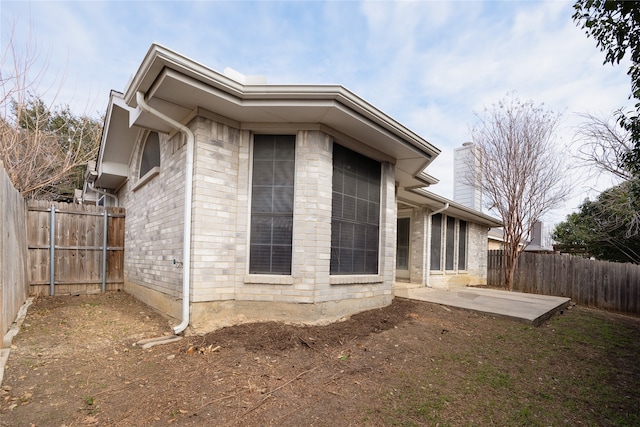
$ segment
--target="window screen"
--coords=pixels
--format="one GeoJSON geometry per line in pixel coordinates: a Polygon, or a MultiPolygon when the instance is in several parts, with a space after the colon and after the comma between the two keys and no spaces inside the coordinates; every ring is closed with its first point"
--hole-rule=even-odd
{"type": "Polygon", "coordinates": [[[397,239],[396,252],[397,250],[396,259],[396,268],[402,270],[409,270],[409,252],[410,230],[410,218],[399,218],[397,221],[397,239]]]}
{"type": "Polygon", "coordinates": [[[458,270],[466,270],[466,261],[467,231],[467,222],[460,220],[459,223],[459,238],[458,261],[458,270]]]}
{"type": "Polygon", "coordinates": [[[455,230],[455,218],[451,217],[446,217],[446,243],[445,266],[445,270],[454,270],[454,266],[455,230]]]}
{"type": "Polygon", "coordinates": [[[145,143],[143,150],[142,158],[140,166],[140,170],[139,177],[142,177],[150,171],[153,167],[160,166],[160,156],[159,137],[157,132],[150,132],[147,137],[145,143]]]}
{"type": "Polygon", "coordinates": [[[431,226],[430,267],[431,270],[437,271],[441,270],[441,257],[442,235],[442,214],[437,214],[432,216],[431,221],[432,226],[431,226]]]}
{"type": "Polygon", "coordinates": [[[380,163],[334,143],[333,155],[332,216],[331,254],[330,269],[330,274],[377,274],[378,270],[380,202],[381,180],[381,167],[380,163]]]}
{"type": "Polygon", "coordinates": [[[252,186],[250,255],[249,268],[250,274],[291,274],[292,240],[294,193],[295,159],[295,136],[289,135],[255,135],[254,140],[252,186]]]}

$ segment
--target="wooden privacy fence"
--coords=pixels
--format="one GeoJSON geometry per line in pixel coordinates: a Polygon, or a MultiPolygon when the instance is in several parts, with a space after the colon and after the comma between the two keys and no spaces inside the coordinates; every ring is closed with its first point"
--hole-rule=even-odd
{"type": "Polygon", "coordinates": [[[3,337],[10,327],[22,305],[28,297],[27,272],[27,258],[26,205],[21,195],[13,186],[0,161],[0,311],[0,337],[3,337]]]}
{"type": "Polygon", "coordinates": [[[94,293],[122,289],[124,281],[123,271],[124,255],[124,230],[125,212],[124,208],[105,207],[40,201],[28,201],[27,212],[28,267],[30,293],[50,295],[94,293]]]}
{"type": "MultiPolygon", "coordinates": [[[[635,314],[640,314],[640,265],[591,260],[568,255],[524,253],[519,257],[514,276],[514,290],[521,292],[568,297],[578,304],[609,310],[635,314]]],[[[488,286],[502,286],[502,250],[490,250],[488,257],[488,286]]]]}

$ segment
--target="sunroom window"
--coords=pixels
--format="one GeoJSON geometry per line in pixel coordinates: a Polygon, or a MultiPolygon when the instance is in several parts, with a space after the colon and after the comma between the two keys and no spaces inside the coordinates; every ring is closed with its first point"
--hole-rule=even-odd
{"type": "Polygon", "coordinates": [[[444,270],[448,272],[463,271],[467,269],[467,249],[468,225],[466,221],[441,214],[432,215],[431,221],[430,264],[430,270],[435,271],[440,271],[444,270]]]}

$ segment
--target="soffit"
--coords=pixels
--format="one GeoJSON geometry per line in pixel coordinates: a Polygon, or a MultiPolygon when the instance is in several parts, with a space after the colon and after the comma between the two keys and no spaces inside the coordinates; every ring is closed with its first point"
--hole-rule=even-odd
{"type": "Polygon", "coordinates": [[[98,177],[96,181],[96,185],[101,188],[110,189],[118,188],[127,178],[126,169],[129,163],[134,145],[139,131],[139,127],[129,127],[129,108],[124,102],[121,93],[112,91],[105,121],[98,157],[97,167],[98,177]]]}
{"type": "MultiPolygon", "coordinates": [[[[385,127],[385,123],[362,114],[351,105],[343,103],[342,88],[337,86],[325,87],[320,92],[317,87],[298,88],[297,92],[290,86],[277,92],[270,88],[271,99],[266,96],[263,88],[251,87],[252,93],[242,98],[195,80],[174,70],[164,69],[147,94],[148,102],[150,106],[180,122],[187,118],[197,109],[202,108],[227,118],[245,129],[253,123],[267,124],[317,124],[353,139],[361,142],[374,153],[378,151],[395,162],[398,182],[406,186],[425,184],[432,184],[437,181],[424,179],[423,169],[440,153],[430,146],[403,138],[385,127]]],[[[132,116],[132,124],[165,132],[173,130],[166,123],[137,109],[132,116]]]]}
{"type": "Polygon", "coordinates": [[[158,45],[152,45],[125,92],[117,98],[111,111],[110,124],[103,138],[105,160],[128,164],[138,128],[147,128],[167,133],[174,130],[164,122],[138,108],[135,96],[138,91],[143,92],[149,105],[181,123],[187,122],[198,109],[205,109],[226,118],[244,128],[252,123],[271,124],[315,124],[362,143],[371,152],[364,151],[365,155],[380,153],[387,159],[394,159],[396,169],[396,179],[401,186],[429,185],[438,181],[424,173],[424,169],[441,152],[436,147],[340,85],[244,85],[183,56],[158,45]]]}
{"type": "Polygon", "coordinates": [[[490,227],[500,227],[503,225],[501,220],[490,216],[450,200],[421,188],[410,189],[404,188],[399,188],[397,194],[399,203],[403,203],[407,205],[426,207],[433,211],[444,208],[448,202],[449,206],[441,213],[465,220],[490,227]]]}

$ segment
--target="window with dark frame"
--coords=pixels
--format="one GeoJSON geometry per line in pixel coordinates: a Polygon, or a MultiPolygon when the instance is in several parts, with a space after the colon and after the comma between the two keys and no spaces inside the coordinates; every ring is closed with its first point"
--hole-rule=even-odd
{"type": "Polygon", "coordinates": [[[445,235],[446,242],[445,257],[445,269],[449,271],[454,270],[455,243],[455,224],[456,220],[452,217],[446,217],[446,230],[445,235]]]}
{"type": "Polygon", "coordinates": [[[249,274],[291,274],[292,256],[292,243],[295,167],[295,135],[254,135],[251,207],[251,227],[249,265],[249,274]]]}
{"type": "Polygon", "coordinates": [[[157,166],[160,166],[160,153],[159,136],[157,132],[153,131],[147,135],[144,145],[140,167],[139,178],[141,178],[145,175],[152,169],[157,166]]]}
{"type": "Polygon", "coordinates": [[[467,222],[460,219],[459,224],[459,229],[458,236],[459,240],[458,249],[458,270],[467,270],[467,258],[466,254],[467,242],[467,222]]]}
{"type": "Polygon", "coordinates": [[[400,270],[409,270],[410,237],[410,218],[398,218],[397,223],[396,262],[396,268],[400,270]]]}
{"type": "Polygon", "coordinates": [[[441,258],[442,236],[442,214],[436,214],[431,217],[431,238],[430,251],[431,255],[430,260],[430,269],[436,271],[441,271],[441,258]]]}
{"type": "Polygon", "coordinates": [[[333,153],[332,218],[330,274],[334,275],[347,274],[378,274],[381,176],[381,163],[334,143],[333,153]]]}
{"type": "Polygon", "coordinates": [[[435,271],[442,271],[442,261],[444,257],[444,271],[465,271],[467,268],[467,254],[468,222],[440,214],[432,215],[431,239],[430,246],[431,255],[430,270],[435,271]],[[444,248],[443,245],[443,236],[444,238],[444,248]]]}

